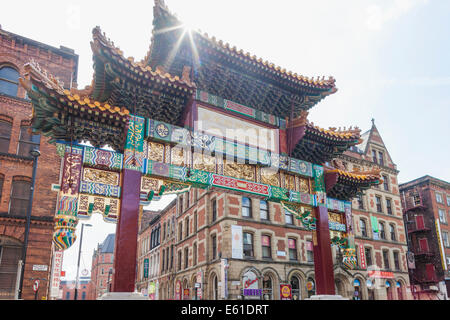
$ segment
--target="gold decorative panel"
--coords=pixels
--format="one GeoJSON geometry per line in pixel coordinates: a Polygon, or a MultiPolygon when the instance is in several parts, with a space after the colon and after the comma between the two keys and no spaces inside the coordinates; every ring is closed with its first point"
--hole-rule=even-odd
{"type": "Polygon", "coordinates": [[[291,190],[296,190],[295,185],[295,176],[287,174],[284,174],[285,184],[284,188],[291,190]]]}
{"type": "Polygon", "coordinates": [[[163,162],[164,156],[164,145],[159,143],[152,142],[148,142],[148,159],[151,160],[161,162],[163,162]]]}
{"type": "Polygon", "coordinates": [[[305,193],[310,193],[310,188],[309,181],[308,179],[300,178],[299,185],[299,191],[305,193]]]}
{"type": "Polygon", "coordinates": [[[84,168],[83,171],[83,180],[86,181],[90,182],[106,184],[113,185],[119,185],[119,173],[117,172],[108,171],[95,169],[91,168],[84,168]]]}
{"type": "Polygon", "coordinates": [[[272,168],[268,167],[262,167],[261,170],[261,182],[267,184],[278,187],[280,186],[280,182],[278,170],[273,170],[272,168]]]}
{"type": "Polygon", "coordinates": [[[159,189],[162,184],[162,181],[158,179],[154,178],[151,178],[143,176],[141,178],[141,191],[144,192],[149,193],[147,192],[152,191],[159,192],[159,189]]]}
{"type": "Polygon", "coordinates": [[[210,155],[201,153],[194,152],[193,157],[193,168],[196,169],[214,173],[216,173],[216,158],[210,155]]]}
{"type": "Polygon", "coordinates": [[[232,161],[228,161],[224,158],[224,175],[234,177],[251,181],[255,181],[255,167],[251,165],[245,164],[236,163],[232,161]]]}
{"type": "Polygon", "coordinates": [[[185,156],[185,151],[183,148],[179,147],[173,147],[171,151],[171,164],[173,164],[179,166],[184,166],[186,165],[185,156]]]}
{"type": "Polygon", "coordinates": [[[343,223],[342,215],[337,213],[328,212],[328,215],[329,221],[333,222],[342,223],[343,223]]]}

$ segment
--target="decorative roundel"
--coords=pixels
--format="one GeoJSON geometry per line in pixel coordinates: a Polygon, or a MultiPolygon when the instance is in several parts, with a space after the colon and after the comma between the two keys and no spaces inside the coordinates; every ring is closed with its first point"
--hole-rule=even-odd
{"type": "Polygon", "coordinates": [[[159,136],[163,138],[167,137],[169,133],[169,128],[164,124],[161,123],[156,126],[156,131],[159,136]]]}
{"type": "Polygon", "coordinates": [[[307,167],[305,163],[301,162],[300,164],[300,168],[301,172],[306,172],[307,171],[307,167]]]}

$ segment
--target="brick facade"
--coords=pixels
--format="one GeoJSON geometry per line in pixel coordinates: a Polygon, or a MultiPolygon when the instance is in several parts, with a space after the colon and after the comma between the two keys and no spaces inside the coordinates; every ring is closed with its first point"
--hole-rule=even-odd
{"type": "MultiPolygon", "coordinates": [[[[31,221],[22,296],[23,299],[34,299],[32,288],[33,279],[41,279],[39,293],[39,299],[48,295],[48,284],[50,280],[53,224],[57,193],[51,190],[51,185],[59,183],[59,177],[60,159],[57,155],[55,146],[47,143],[48,139],[42,135],[39,146],[41,155],[38,159],[38,163],[31,221]],[[48,265],[47,271],[33,271],[33,265],[48,265]]],[[[2,178],[0,206],[0,245],[6,250],[12,250],[10,246],[4,244],[16,240],[23,243],[26,223],[25,214],[11,215],[10,197],[14,180],[21,180],[31,182],[32,174],[33,158],[29,156],[18,155],[18,150],[21,126],[25,125],[29,126],[32,113],[31,103],[26,98],[25,90],[19,85],[16,97],[0,92],[0,119],[6,121],[11,124],[11,132],[8,151],[0,154],[0,177],[2,178]]],[[[72,50],[64,48],[55,48],[0,29],[0,68],[7,66],[12,68],[19,72],[20,76],[24,75],[23,66],[34,58],[42,67],[61,79],[67,88],[76,87],[78,57],[72,50]]],[[[11,286],[0,282],[2,297],[9,299],[14,298],[14,292],[10,291],[11,286]]],[[[9,273],[8,277],[12,277],[14,273],[9,273]]],[[[23,245],[15,246],[17,249],[23,245]]]]}
{"type": "Polygon", "coordinates": [[[450,289],[450,241],[449,237],[450,233],[449,221],[450,217],[450,183],[429,176],[426,176],[401,184],[400,189],[405,222],[408,226],[408,236],[410,251],[414,253],[414,260],[415,268],[411,270],[411,280],[414,287],[414,295],[416,299],[425,299],[440,300],[449,295],[450,289]]]}
{"type": "MultiPolygon", "coordinates": [[[[262,290],[263,298],[280,300],[280,284],[291,284],[294,299],[304,299],[315,294],[314,279],[314,266],[311,242],[313,233],[304,228],[300,220],[287,216],[280,204],[268,202],[268,219],[263,219],[261,199],[251,198],[250,216],[243,216],[243,196],[233,194],[192,188],[190,192],[179,195],[177,200],[175,229],[168,236],[161,233],[160,245],[152,250],[153,255],[159,252],[159,273],[154,281],[158,281],[159,299],[215,299],[254,299],[254,296],[243,296],[244,283],[252,276],[256,278],[256,287],[262,290]],[[242,233],[249,233],[252,239],[251,254],[238,259],[233,254],[233,230],[242,227],[242,233]],[[165,249],[175,242],[174,264],[162,272],[164,255],[161,249],[165,249]],[[271,247],[265,246],[267,240],[271,247]]],[[[362,198],[364,209],[359,209],[358,201],[354,200],[352,204],[354,223],[356,230],[355,241],[358,248],[371,248],[373,256],[373,266],[363,267],[362,257],[358,254],[358,268],[350,271],[343,269],[339,264],[340,254],[336,247],[332,247],[336,293],[350,299],[354,299],[356,290],[359,298],[380,300],[387,299],[411,299],[406,258],[407,246],[397,181],[398,172],[387,151],[375,126],[365,135],[364,152],[346,152],[341,159],[352,170],[354,166],[367,167],[379,166],[389,182],[385,191],[383,185],[367,190],[362,198]],[[370,216],[377,217],[377,222],[385,223],[385,234],[377,238],[371,230],[370,216]],[[382,152],[384,163],[375,163],[370,156],[372,148],[382,152]],[[367,219],[367,235],[362,237],[359,223],[360,219],[367,219]],[[375,196],[382,196],[382,212],[377,212],[375,196]],[[388,213],[385,203],[386,199],[391,199],[391,209],[388,213]],[[383,249],[387,252],[388,266],[383,259],[383,249]],[[389,229],[390,225],[394,226],[392,239],[389,229]],[[393,253],[398,257],[396,262],[393,253]],[[373,270],[379,272],[372,275],[373,270]]],[[[173,207],[154,224],[163,226],[170,216],[175,214],[173,207]]]]}

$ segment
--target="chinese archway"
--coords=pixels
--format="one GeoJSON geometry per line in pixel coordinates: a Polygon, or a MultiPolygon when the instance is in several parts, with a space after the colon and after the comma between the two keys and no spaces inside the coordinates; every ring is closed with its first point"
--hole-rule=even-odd
{"type": "Polygon", "coordinates": [[[350,200],[359,192],[381,182],[379,172],[347,172],[334,159],[350,147],[360,143],[360,132],[358,128],[346,130],[322,129],[307,120],[308,110],[325,97],[337,91],[334,78],[311,79],[288,71],[198,32],[187,30],[161,1],[156,0],[154,8],[153,35],[149,52],[140,63],[128,58],[96,27],[93,31],[94,76],[91,85],[82,90],[64,88],[64,84],[31,61],[25,66],[26,74],[21,81],[33,103],[32,129],[51,138],[63,160],[62,174],[53,240],[57,248],[65,250],[75,242],[75,229],[79,219],[87,219],[94,213],[101,213],[106,221],[117,222],[113,285],[113,292],[134,292],[139,209],[165,194],[186,192],[192,187],[226,191],[277,202],[290,211],[312,232],[317,294],[335,294],[331,246],[336,245],[344,249],[343,265],[350,270],[356,266],[356,261],[350,200]],[[82,145],[81,141],[88,141],[91,146],[82,145]]]}

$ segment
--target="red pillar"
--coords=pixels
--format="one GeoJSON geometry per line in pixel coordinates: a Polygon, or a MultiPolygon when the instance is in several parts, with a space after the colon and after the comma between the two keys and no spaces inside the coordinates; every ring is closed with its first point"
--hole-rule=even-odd
{"type": "Polygon", "coordinates": [[[139,211],[139,203],[141,172],[133,170],[125,169],[123,170],[121,207],[119,219],[116,229],[116,234],[114,258],[114,274],[112,286],[112,292],[134,292],[136,275],[136,264],[139,211]]]}
{"type": "Polygon", "coordinates": [[[134,292],[136,279],[137,247],[139,216],[140,194],[141,177],[143,169],[144,159],[144,140],[145,118],[134,116],[130,116],[127,128],[127,138],[125,143],[122,175],[120,213],[116,230],[114,266],[114,274],[112,288],[112,292],[134,292]]]}
{"type": "Polygon", "coordinates": [[[314,189],[317,201],[317,207],[314,209],[316,221],[316,229],[313,233],[313,248],[316,286],[316,295],[335,295],[335,289],[333,263],[331,248],[331,243],[329,227],[327,205],[323,167],[318,165],[313,165],[314,181],[314,189]]]}
{"type": "Polygon", "coordinates": [[[314,264],[315,271],[316,291],[316,295],[335,295],[335,289],[333,265],[330,234],[328,222],[328,211],[326,206],[319,206],[315,208],[316,224],[316,229],[313,233],[313,242],[314,264]]]}

